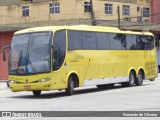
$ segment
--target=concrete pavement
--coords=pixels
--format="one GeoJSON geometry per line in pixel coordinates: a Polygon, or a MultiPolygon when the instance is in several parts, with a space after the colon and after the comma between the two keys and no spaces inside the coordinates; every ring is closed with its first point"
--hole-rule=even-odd
{"type": "MultiPolygon", "coordinates": [[[[159,105],[160,95],[159,93],[160,89],[160,80],[158,76],[155,81],[151,82],[145,80],[143,85],[139,87],[128,87],[126,88],[117,86],[113,89],[109,89],[101,90],[95,87],[81,88],[80,88],[74,92],[76,93],[72,96],[66,96],[62,90],[61,92],[57,91],[44,92],[43,91],[42,96],[38,97],[33,96],[31,92],[11,92],[8,88],[6,82],[0,82],[0,111],[55,111],[160,111],[160,103],[159,105]]],[[[68,118],[48,118],[46,119],[55,120],[59,119],[64,120],[72,120],[70,119],[79,120],[105,120],[106,118],[92,118],[93,117],[87,118],[71,118],[67,117],[68,118]]],[[[124,117],[126,118],[107,118],[107,119],[107,120],[111,119],[112,120],[138,120],[136,119],[141,120],[145,119],[150,120],[159,120],[159,118],[138,118],[134,117],[130,118],[132,119],[124,117]]]]}

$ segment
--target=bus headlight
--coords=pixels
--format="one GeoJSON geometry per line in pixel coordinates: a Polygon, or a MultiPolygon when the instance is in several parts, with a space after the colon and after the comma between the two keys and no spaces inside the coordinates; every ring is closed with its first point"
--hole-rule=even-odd
{"type": "Polygon", "coordinates": [[[16,84],[18,82],[15,80],[9,80],[10,83],[16,84]]]}
{"type": "Polygon", "coordinates": [[[38,80],[38,82],[45,82],[50,80],[52,78],[45,78],[38,80]]]}

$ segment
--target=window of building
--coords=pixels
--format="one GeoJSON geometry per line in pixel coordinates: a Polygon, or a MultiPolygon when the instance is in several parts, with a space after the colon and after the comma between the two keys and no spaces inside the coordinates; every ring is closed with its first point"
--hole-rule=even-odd
{"type": "Polygon", "coordinates": [[[128,5],[123,5],[123,15],[125,16],[129,16],[130,14],[130,6],[128,5]]]}
{"type": "Polygon", "coordinates": [[[148,8],[143,8],[143,17],[149,17],[149,13],[150,9],[148,8]]]}
{"type": "Polygon", "coordinates": [[[113,8],[112,4],[105,4],[105,14],[112,14],[113,10],[113,8]]]}
{"type": "Polygon", "coordinates": [[[60,7],[59,3],[51,3],[50,6],[50,14],[55,14],[60,13],[60,7]]]}
{"type": "Polygon", "coordinates": [[[137,7],[137,12],[140,12],[140,7],[137,7]]]}
{"type": "Polygon", "coordinates": [[[29,16],[29,6],[23,6],[22,9],[22,16],[29,16]]]}
{"type": "Polygon", "coordinates": [[[90,2],[84,2],[84,12],[91,12],[91,6],[90,2]]]}

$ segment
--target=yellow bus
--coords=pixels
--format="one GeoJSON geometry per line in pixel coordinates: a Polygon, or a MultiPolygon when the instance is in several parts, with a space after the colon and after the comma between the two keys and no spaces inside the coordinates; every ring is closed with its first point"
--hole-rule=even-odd
{"type": "MultiPolygon", "coordinates": [[[[103,87],[113,86],[116,84],[120,84],[123,86],[138,86],[142,85],[144,79],[154,80],[157,75],[156,58],[156,53],[155,42],[153,34],[149,32],[143,32],[123,31],[117,28],[111,27],[90,26],[84,25],[79,25],[75,26],[52,26],[31,28],[19,31],[14,34],[10,48],[9,73],[9,85],[10,89],[14,92],[21,91],[32,91],[35,96],[41,95],[41,91],[57,90],[61,90],[65,89],[68,95],[72,95],[77,87],[89,86],[93,86],[95,85],[100,88],[103,87]]],[[[5,51],[4,53],[4,59],[5,57],[5,51]]]]}

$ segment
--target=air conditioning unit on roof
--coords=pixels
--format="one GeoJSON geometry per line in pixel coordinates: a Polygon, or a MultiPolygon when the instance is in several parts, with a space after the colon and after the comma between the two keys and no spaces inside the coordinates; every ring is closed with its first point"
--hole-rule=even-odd
{"type": "Polygon", "coordinates": [[[137,17],[137,22],[142,22],[142,17],[138,16],[140,17],[137,17]]]}

